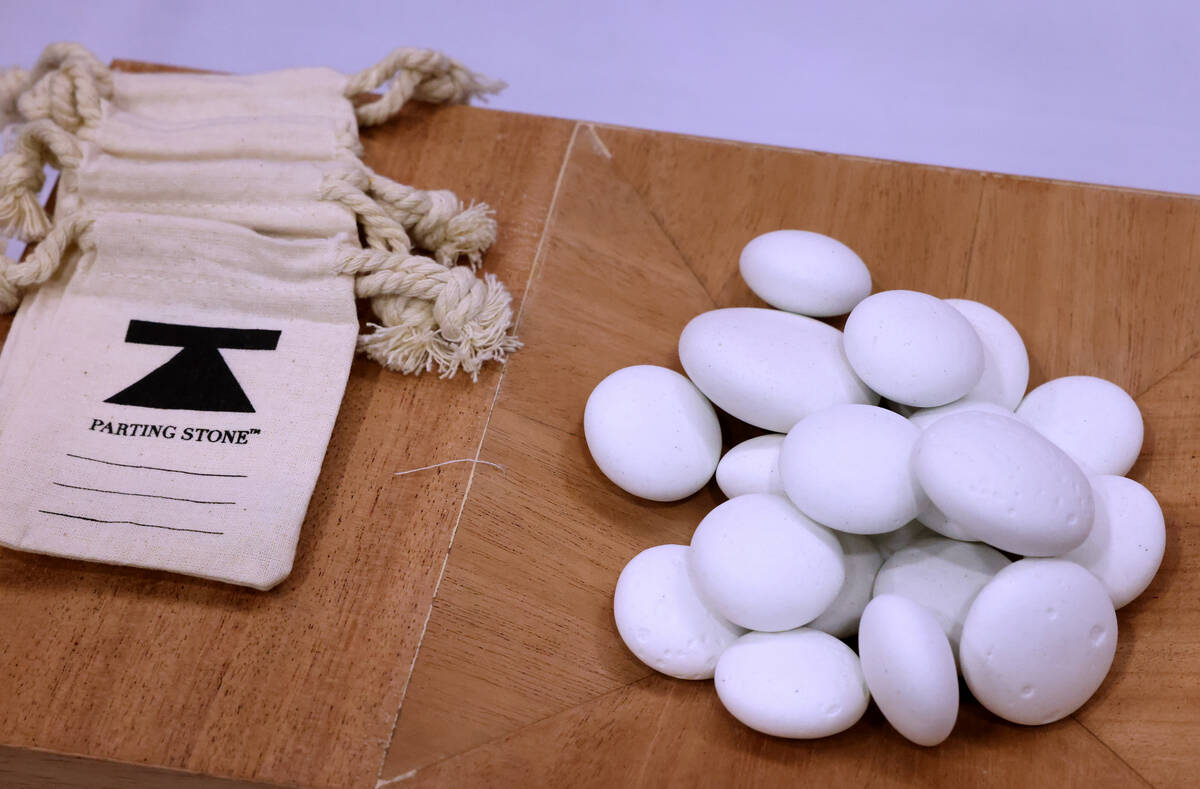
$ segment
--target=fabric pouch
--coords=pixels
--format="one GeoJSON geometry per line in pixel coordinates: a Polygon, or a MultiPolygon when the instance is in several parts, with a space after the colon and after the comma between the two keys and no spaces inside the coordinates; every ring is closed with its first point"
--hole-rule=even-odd
{"type": "Polygon", "coordinates": [[[355,76],[308,68],[248,77],[112,73],[78,45],[51,45],[32,72],[0,79],[0,114],[21,118],[12,149],[0,157],[0,229],[38,244],[22,263],[0,257],[0,312],[20,307],[0,357],[0,544],[31,552],[166,570],[264,589],[286,578],[356,348],[392,370],[476,376],[483,364],[516,349],[509,293],[495,277],[473,271],[495,237],[495,223],[486,205],[465,207],[451,192],[418,190],[383,178],[358,161],[357,125],[384,122],[411,97],[456,103],[497,88],[444,56],[422,50],[400,50],[355,76]],[[36,200],[47,162],[62,171],[53,221],[36,200]],[[377,321],[360,337],[354,298],[370,299],[377,321]],[[351,98],[391,82],[382,99],[356,107],[351,98]]]}
{"type": "Polygon", "coordinates": [[[337,257],[348,241],[344,236],[313,240],[271,238],[234,225],[193,218],[107,212],[77,232],[78,254],[49,327],[41,320],[38,363],[9,366],[26,369],[0,433],[0,543],[19,550],[174,571],[266,590],[289,574],[299,532],[345,386],[358,328],[352,277],[337,273],[337,257]]]}
{"type": "Polygon", "coordinates": [[[323,237],[354,230],[354,216],[346,207],[323,197],[325,178],[349,180],[361,169],[357,120],[351,103],[344,93],[348,77],[326,68],[302,68],[249,76],[105,72],[112,83],[111,98],[100,102],[98,118],[79,125],[75,132],[80,153],[77,165],[63,169],[59,199],[63,212],[143,212],[216,219],[243,225],[265,233],[292,236],[323,237]]]}
{"type": "MultiPolygon", "coordinates": [[[[370,300],[378,321],[360,340],[359,349],[388,368],[411,374],[436,369],[446,377],[463,370],[474,378],[487,360],[501,359],[520,344],[504,332],[512,324],[507,294],[495,277],[474,278],[471,273],[496,237],[495,221],[485,203],[465,207],[452,192],[408,187],[374,173],[358,159],[357,126],[386,122],[411,98],[457,104],[503,87],[440,53],[417,49],[398,49],[375,65],[349,77],[324,68],[302,68],[249,76],[168,73],[132,74],[111,71],[78,44],[51,44],[31,72],[11,68],[0,79],[0,109],[25,121],[16,131],[12,150],[0,157],[0,229],[24,240],[64,247],[72,240],[73,224],[111,212],[158,214],[220,220],[281,237],[323,238],[359,232],[376,257],[343,261],[344,272],[375,274],[357,293],[370,300]],[[60,168],[57,219],[53,223],[37,201],[45,163],[60,168]],[[380,99],[357,106],[352,99],[387,84],[380,99]],[[468,326],[481,308],[490,311],[487,327],[477,331],[468,326]],[[439,308],[438,299],[466,309],[439,308]]],[[[11,311],[25,295],[12,334],[25,337],[33,316],[53,313],[59,289],[52,279],[30,296],[26,293],[46,277],[9,277],[10,263],[0,260],[0,311],[11,311]]],[[[0,378],[0,395],[9,384],[0,378]]]]}

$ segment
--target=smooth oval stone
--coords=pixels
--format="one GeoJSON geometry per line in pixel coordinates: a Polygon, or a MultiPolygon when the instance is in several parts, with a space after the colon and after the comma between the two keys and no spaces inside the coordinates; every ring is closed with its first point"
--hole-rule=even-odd
{"type": "Polygon", "coordinates": [[[1004,407],[1010,412],[1015,411],[1027,389],[1030,367],[1026,347],[1019,333],[1007,319],[994,309],[978,302],[962,299],[947,299],[946,303],[954,307],[969,321],[979,337],[984,349],[984,367],[979,381],[964,397],[969,400],[981,400],[995,403],[1004,407]]]}
{"type": "Polygon", "coordinates": [[[721,454],[721,432],[714,409],[695,386],[680,374],[662,367],[643,365],[624,368],[611,374],[599,383],[588,398],[584,413],[584,431],[589,450],[598,467],[614,484],[633,495],[656,501],[671,501],[686,497],[703,487],[713,475],[721,454]]]}
{"type": "Polygon", "coordinates": [[[748,633],[740,638],[724,652],[717,664],[714,685],[720,701],[736,719],[753,729],[770,735],[789,738],[815,738],[829,736],[847,729],[859,720],[867,708],[869,696],[857,656],[847,645],[828,634],[807,628],[778,633],[748,633]]]}
{"type": "Polygon", "coordinates": [[[804,418],[790,431],[784,441],[780,461],[784,488],[791,501],[811,518],[831,528],[851,533],[872,534],[896,530],[914,519],[929,503],[913,475],[910,459],[920,430],[903,417],[874,405],[846,404],[831,407],[804,418]]]}
{"type": "Polygon", "coordinates": [[[958,678],[954,655],[942,629],[929,611],[917,603],[897,595],[883,595],[872,599],[863,613],[858,634],[859,652],[863,674],[872,697],[892,726],[906,738],[919,745],[932,746],[943,742],[953,730],[957,717],[959,698],[958,678]]]}
{"type": "Polygon", "coordinates": [[[979,382],[984,366],[983,345],[971,324],[959,311],[941,299],[914,291],[894,290],[874,294],[861,301],[850,314],[845,325],[845,353],[853,370],[866,385],[888,400],[915,407],[932,407],[946,404],[965,396],[979,382]]]}
{"type": "Polygon", "coordinates": [[[857,632],[860,618],[864,609],[871,599],[876,575],[883,561],[883,557],[870,539],[863,536],[840,532],[834,532],[844,554],[845,579],[838,595],[822,614],[810,622],[807,626],[840,638],[847,638],[857,632]]]}
{"type": "Polygon", "coordinates": [[[742,277],[753,292],[773,307],[795,313],[816,317],[827,317],[845,314],[871,292],[871,278],[867,267],[854,251],[835,239],[815,232],[796,230],[778,230],[758,236],[745,246],[740,257],[739,266],[742,277]]]}
{"type": "Polygon", "coordinates": [[[1136,481],[1114,475],[1101,475],[1090,478],[1096,509],[1093,527],[1087,539],[1079,546],[1061,557],[1081,565],[1093,573],[1105,586],[1115,607],[1119,609],[1139,596],[1150,584],[1157,572],[1164,556],[1166,535],[1163,512],[1153,494],[1136,481]]]}
{"type": "Polygon", "coordinates": [[[1030,556],[1052,556],[1067,552],[1082,543],[1092,526],[1094,508],[1090,486],[1082,470],[1060,449],[1019,420],[976,411],[966,411],[944,417],[923,431],[912,456],[917,478],[934,506],[949,520],[977,538],[1003,550],[1030,556]]]}
{"type": "Polygon", "coordinates": [[[879,400],[853,373],[843,350],[842,333],[825,323],[803,316],[769,309],[729,308],[702,313],[689,322],[680,336],[679,357],[686,374],[714,404],[736,418],[771,431],[786,432],[807,415],[838,403],[873,403],[879,400]]]}
{"type": "Polygon", "coordinates": [[[728,498],[751,493],[771,493],[782,494],[784,490],[779,470],[779,460],[784,434],[769,434],[748,439],[733,447],[723,456],[716,469],[716,480],[720,489],[728,498]]]}
{"type": "MultiPolygon", "coordinates": [[[[1011,410],[997,404],[981,400],[972,400],[964,398],[943,406],[915,410],[908,417],[911,422],[923,430],[946,416],[966,411],[980,411],[1010,418],[1016,418],[1011,410]]],[[[949,520],[938,508],[931,503],[916,517],[918,521],[930,530],[943,536],[958,540],[973,541],[978,540],[961,526],[949,520]]]]}
{"type": "Polygon", "coordinates": [[[1140,452],[1144,434],[1143,420],[1138,406],[1124,390],[1109,381],[1091,376],[1070,376],[1049,381],[1031,391],[1016,410],[1016,415],[1071,456],[1086,473],[1092,475],[1108,474],[1123,475],[1130,471],[1140,452]]]}
{"type": "Polygon", "coordinates": [[[799,627],[820,615],[834,601],[844,582],[844,561],[841,547],[831,531],[809,519],[782,496],[767,494],[746,494],[721,503],[702,520],[692,536],[691,576],[704,598],[725,618],[749,630],[780,631],[799,627]]]}
{"type": "Polygon", "coordinates": [[[1023,559],[1004,569],[977,595],[964,624],[959,654],[961,668],[968,687],[983,706],[1006,720],[1025,725],[1040,725],[1062,719],[1080,708],[1097,690],[1111,667],[1117,643],[1117,618],[1106,589],[1094,575],[1073,562],[1057,559],[1023,559]]]}
{"type": "Polygon", "coordinates": [[[707,679],[712,678],[719,655],[745,631],[720,616],[703,601],[690,580],[689,571],[690,547],[682,545],[661,545],[642,551],[627,564],[618,578],[614,596],[614,617],[619,634],[626,645],[639,660],[659,672],[682,679],[707,679]]]}
{"type": "Polygon", "coordinates": [[[953,646],[957,650],[963,624],[971,604],[978,593],[998,572],[1009,565],[1010,561],[997,550],[979,543],[967,543],[940,537],[932,537],[917,541],[893,554],[881,567],[874,582],[874,596],[892,594],[907,598],[928,608],[953,646]]]}

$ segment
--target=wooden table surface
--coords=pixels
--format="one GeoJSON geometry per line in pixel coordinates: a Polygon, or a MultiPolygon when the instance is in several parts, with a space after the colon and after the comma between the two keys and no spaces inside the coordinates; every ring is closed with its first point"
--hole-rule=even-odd
{"type": "Polygon", "coordinates": [[[502,235],[485,262],[515,293],[523,350],[478,380],[403,377],[357,359],[288,580],[267,594],[156,572],[110,567],[0,550],[0,787],[377,787],[757,785],[1195,785],[1200,733],[1200,396],[1200,199],[732,143],[464,107],[413,110],[364,134],[367,163],[389,177],[486,201],[496,209],[502,235]],[[1071,718],[1037,729],[1005,724],[968,700],[952,737],[938,749],[919,749],[892,732],[874,707],[850,732],[819,741],[788,741],[752,733],[722,711],[710,684],[657,676],[624,650],[611,619],[611,597],[619,569],[637,552],[654,544],[686,542],[701,517],[722,498],[713,485],[681,503],[652,505],[619,492],[592,465],[582,437],[582,406],[593,385],[613,369],[642,362],[678,368],[676,340],[687,319],[712,307],[758,304],[737,276],[737,252],[754,235],[786,226],[821,231],[845,241],[868,261],[878,289],[907,288],[984,301],[1010,318],[1028,343],[1034,385],[1058,375],[1089,373],[1112,379],[1135,395],[1147,420],[1144,453],[1131,474],[1158,495],[1169,523],[1165,564],[1149,591],[1119,613],[1120,639],[1113,671],[1094,699],[1071,718]],[[457,458],[478,458],[501,466],[458,464],[401,476],[394,472],[457,458]]]}

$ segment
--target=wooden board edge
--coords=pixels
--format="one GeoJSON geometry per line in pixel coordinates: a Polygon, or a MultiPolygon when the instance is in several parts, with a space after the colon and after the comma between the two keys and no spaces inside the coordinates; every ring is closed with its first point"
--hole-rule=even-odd
{"type": "Polygon", "coordinates": [[[155,766],[111,761],[24,747],[0,745],[0,785],[8,789],[43,789],[48,786],[58,789],[210,789],[280,789],[279,785],[222,778],[155,766]]]}

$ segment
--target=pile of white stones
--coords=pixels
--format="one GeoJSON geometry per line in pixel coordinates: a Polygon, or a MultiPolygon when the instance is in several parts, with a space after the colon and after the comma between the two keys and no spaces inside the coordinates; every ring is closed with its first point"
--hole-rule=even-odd
{"type": "Polygon", "coordinates": [[[713,478],[727,498],[700,522],[689,545],[660,545],[634,556],[618,578],[613,606],[619,634],[636,657],[662,673],[685,679],[713,679],[721,702],[739,721],[768,734],[796,738],[825,737],[854,725],[873,698],[893,727],[917,744],[935,745],[949,736],[958,715],[960,673],[981,705],[1011,722],[1042,725],[1069,715],[1089,699],[1110,670],[1118,638],[1115,611],[1145,590],[1159,567],[1165,546],[1165,521],[1153,494],[1125,476],[1140,453],[1144,424],[1135,402],[1115,384],[1085,375],[1051,380],[1026,394],[1030,366],[1022,337],[1004,317],[984,304],[908,291],[871,292],[871,274],[853,250],[821,234],[783,229],[754,239],[741,254],[741,273],[753,291],[776,309],[719,309],[696,316],[682,332],[678,353],[687,378],[663,367],[637,366],[615,371],[596,386],[585,408],[586,442],[599,469],[621,489],[646,499],[669,502],[692,495],[713,478]],[[741,443],[724,453],[715,405],[737,419],[771,432],[741,443]],[[843,332],[817,319],[848,313],[843,332]],[[857,637],[858,653],[842,640],[857,637]]]}

